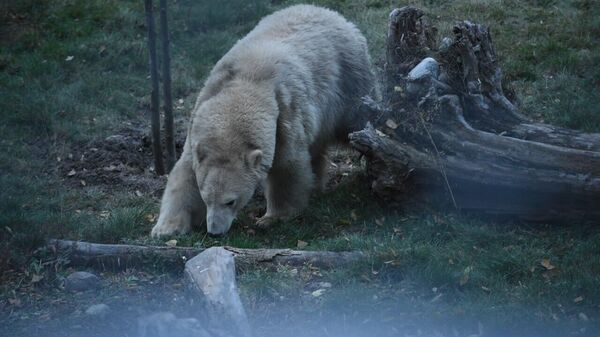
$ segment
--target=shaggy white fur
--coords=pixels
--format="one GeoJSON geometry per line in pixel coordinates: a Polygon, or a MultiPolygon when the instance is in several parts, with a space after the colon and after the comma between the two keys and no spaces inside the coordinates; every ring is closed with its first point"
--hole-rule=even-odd
{"type": "Polygon", "coordinates": [[[277,12],[264,18],[247,36],[242,39],[216,64],[199,95],[193,111],[183,154],[170,174],[162,202],[159,219],[152,231],[152,236],[157,236],[188,232],[194,224],[206,219],[208,233],[219,234],[227,232],[237,212],[246,205],[259,183],[266,182],[267,213],[258,221],[259,225],[266,226],[272,219],[294,215],[307,205],[311,191],[322,187],[325,182],[326,152],[327,146],[335,142],[346,142],[348,133],[361,128],[367,120],[357,112],[361,97],[374,91],[375,83],[365,38],[354,25],[332,10],[307,5],[298,5],[277,12]]]}

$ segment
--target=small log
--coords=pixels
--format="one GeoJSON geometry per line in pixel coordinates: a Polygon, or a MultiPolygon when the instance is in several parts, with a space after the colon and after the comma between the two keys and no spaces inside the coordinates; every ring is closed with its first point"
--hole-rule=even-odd
{"type": "Polygon", "coordinates": [[[250,268],[258,266],[269,267],[280,265],[284,265],[296,267],[307,265],[323,269],[331,269],[347,267],[353,264],[366,260],[367,256],[361,252],[341,252],[319,251],[303,251],[287,249],[246,249],[230,247],[225,246],[224,249],[234,254],[238,266],[242,268],[250,268]]]}
{"type": "Polygon", "coordinates": [[[181,269],[186,261],[203,251],[203,249],[195,248],[158,246],[147,246],[116,244],[109,244],[93,243],[78,241],[50,239],[44,248],[49,252],[60,255],[65,255],[69,260],[69,264],[73,266],[88,266],[98,268],[104,270],[109,270],[113,269],[120,270],[133,267],[138,267],[159,262],[160,263],[174,266],[175,269],[181,269]]]}
{"type": "MultiPolygon", "coordinates": [[[[123,269],[133,267],[142,267],[150,263],[161,262],[178,269],[183,268],[184,263],[205,250],[205,249],[184,247],[145,246],[117,244],[102,244],[77,241],[52,239],[48,241],[45,250],[55,254],[65,255],[69,260],[71,266],[88,266],[103,269],[123,269]]],[[[222,247],[234,255],[237,265],[243,270],[253,267],[262,267],[269,268],[279,265],[299,266],[310,265],[320,268],[329,269],[348,266],[354,263],[365,261],[368,256],[361,252],[302,251],[287,249],[245,249],[230,247],[222,247]]]]}

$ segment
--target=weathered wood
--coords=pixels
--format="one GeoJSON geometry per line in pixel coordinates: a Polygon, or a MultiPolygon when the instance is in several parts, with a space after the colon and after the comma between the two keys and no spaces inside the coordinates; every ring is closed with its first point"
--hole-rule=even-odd
{"type": "Polygon", "coordinates": [[[341,252],[319,251],[303,251],[287,249],[246,249],[231,247],[223,247],[228,251],[234,254],[237,263],[239,267],[244,268],[259,266],[269,267],[270,266],[284,265],[300,267],[306,265],[310,265],[318,268],[327,269],[333,269],[348,266],[361,261],[366,261],[367,256],[361,252],[341,252]]]}
{"type": "Polygon", "coordinates": [[[162,45],[162,73],[164,100],[165,143],[167,152],[166,158],[167,172],[170,172],[175,163],[176,157],[174,134],[173,105],[172,102],[171,77],[170,60],[170,47],[168,21],[167,0],[160,0],[160,26],[162,45]]]}
{"type": "Polygon", "coordinates": [[[531,121],[520,113],[513,97],[509,99],[503,87],[503,79],[489,29],[483,26],[466,21],[457,24],[453,30],[453,38],[445,38],[439,48],[432,46],[423,33],[418,33],[424,19],[423,12],[412,7],[404,7],[391,12],[388,33],[388,59],[386,64],[415,65],[415,55],[430,56],[439,61],[439,68],[430,69],[437,63],[431,59],[423,60],[416,68],[398,67],[393,69],[396,73],[388,76],[387,91],[393,94],[386,102],[389,106],[382,108],[374,104],[363,104],[363,110],[370,110],[370,115],[385,115],[379,122],[349,136],[352,145],[367,157],[369,174],[374,177],[373,190],[384,197],[399,199],[418,196],[439,202],[441,196],[459,209],[495,214],[517,215],[528,219],[549,220],[564,218],[587,218],[600,219],[600,143],[600,134],[590,134],[531,121]],[[408,52],[398,51],[403,45],[408,52]],[[394,123],[384,123],[389,117],[394,123]]]}
{"type": "MultiPolygon", "coordinates": [[[[182,268],[184,263],[204,250],[199,248],[181,247],[147,246],[116,244],[102,244],[77,241],[52,239],[48,241],[45,249],[50,252],[67,256],[72,266],[87,266],[105,269],[122,269],[132,267],[141,267],[153,262],[158,262],[170,264],[175,268],[182,268]]],[[[271,267],[279,265],[302,266],[306,264],[321,268],[328,269],[347,266],[353,263],[367,260],[367,256],[361,252],[302,251],[287,249],[245,249],[229,247],[222,247],[234,255],[237,263],[241,268],[258,267],[271,267]]]]}
{"type": "Polygon", "coordinates": [[[50,252],[68,257],[71,266],[88,266],[103,269],[123,269],[141,266],[154,262],[158,262],[173,266],[178,269],[183,268],[184,263],[191,258],[204,250],[204,249],[180,247],[152,246],[147,246],[116,244],[106,244],[67,240],[59,240],[53,239],[48,241],[46,249],[50,252]]]}
{"type": "Polygon", "coordinates": [[[151,85],[151,123],[152,145],[155,164],[155,170],[157,174],[162,175],[165,173],[160,136],[159,91],[158,69],[156,49],[156,38],[154,18],[152,0],[144,0],[145,5],[146,21],[148,33],[148,40],[149,62],[151,85]]]}

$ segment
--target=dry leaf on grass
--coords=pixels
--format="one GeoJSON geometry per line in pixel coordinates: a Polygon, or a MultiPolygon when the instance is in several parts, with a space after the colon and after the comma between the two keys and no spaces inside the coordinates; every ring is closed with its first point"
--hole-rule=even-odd
{"type": "Polygon", "coordinates": [[[547,270],[552,270],[556,268],[554,265],[552,265],[549,259],[543,259],[540,264],[547,270]]]}

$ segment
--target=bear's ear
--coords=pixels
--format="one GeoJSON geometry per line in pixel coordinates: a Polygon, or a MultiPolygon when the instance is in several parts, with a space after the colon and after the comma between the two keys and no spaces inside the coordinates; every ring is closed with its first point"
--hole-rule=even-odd
{"type": "Polygon", "coordinates": [[[252,169],[258,169],[260,165],[262,160],[263,152],[258,149],[250,151],[247,155],[246,160],[247,165],[252,169]]]}

